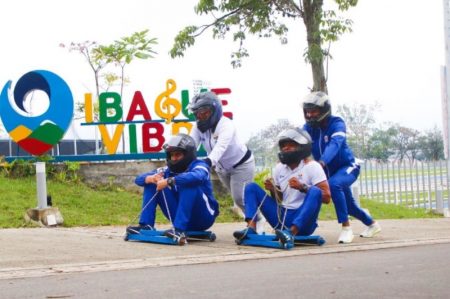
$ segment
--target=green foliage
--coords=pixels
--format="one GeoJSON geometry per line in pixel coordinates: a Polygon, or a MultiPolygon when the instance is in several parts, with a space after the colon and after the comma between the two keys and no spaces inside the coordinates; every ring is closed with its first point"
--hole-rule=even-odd
{"type": "Polygon", "coordinates": [[[249,139],[247,143],[248,146],[252,151],[255,157],[257,167],[267,168],[271,168],[277,163],[278,159],[277,153],[279,152],[277,136],[284,130],[290,128],[294,128],[295,126],[285,119],[281,120],[278,120],[278,122],[267,127],[263,129],[249,139]]]}
{"type": "MultiPolygon", "coordinates": [[[[141,203],[142,197],[140,193],[126,191],[119,188],[112,190],[101,190],[89,187],[82,182],[75,184],[71,182],[60,182],[56,180],[47,180],[47,193],[52,196],[53,206],[58,207],[64,218],[64,227],[77,226],[120,225],[128,225],[132,223],[137,223],[138,216],[141,210],[141,203]]],[[[0,224],[0,228],[26,226],[23,216],[27,209],[35,207],[37,202],[36,193],[36,180],[32,177],[15,179],[0,177],[0,224]]],[[[369,209],[372,216],[376,219],[396,219],[442,217],[421,209],[411,209],[395,205],[379,203],[375,201],[361,199],[362,207],[369,209]]],[[[232,212],[233,201],[229,195],[217,196],[220,207],[220,214],[216,222],[242,222],[242,218],[232,212]]],[[[333,204],[322,206],[319,220],[336,220],[333,204]]],[[[157,223],[169,223],[158,210],[156,219],[157,223]]],[[[257,174],[257,180],[261,181],[265,176],[264,172],[257,174]]]]}
{"type": "Polygon", "coordinates": [[[311,63],[313,71],[314,90],[320,90],[327,91],[326,78],[323,72],[323,63],[324,57],[331,57],[329,51],[330,43],[338,40],[339,36],[351,31],[352,21],[338,16],[336,11],[345,11],[358,4],[356,0],[334,0],[338,7],[334,10],[322,11],[323,1],[303,0],[298,2],[291,0],[275,0],[271,1],[251,0],[199,0],[193,11],[199,15],[211,15],[211,22],[200,26],[190,25],[181,30],[175,38],[173,46],[169,53],[171,57],[182,57],[187,48],[193,46],[196,38],[211,28],[213,39],[223,39],[230,33],[238,47],[231,55],[231,63],[234,68],[242,66],[242,59],[250,55],[244,45],[248,34],[264,38],[278,37],[283,45],[288,42],[287,36],[288,28],[284,21],[302,19],[306,28],[308,45],[303,54],[306,61],[311,63]]]}
{"type": "Polygon", "coordinates": [[[33,160],[24,160],[18,159],[11,162],[12,163],[3,162],[1,168],[1,172],[3,177],[20,179],[21,178],[34,177],[36,173],[35,168],[35,161],[46,162],[46,177],[49,179],[53,179],[60,182],[77,183],[81,181],[81,177],[79,175],[80,163],[67,161],[63,163],[49,163],[52,157],[48,156],[40,156],[33,160]]]}
{"type": "Polygon", "coordinates": [[[17,159],[9,163],[8,162],[4,162],[2,166],[2,173],[5,177],[16,178],[28,177],[34,175],[35,173],[35,168],[33,163],[32,162],[20,159],[17,159]]]}

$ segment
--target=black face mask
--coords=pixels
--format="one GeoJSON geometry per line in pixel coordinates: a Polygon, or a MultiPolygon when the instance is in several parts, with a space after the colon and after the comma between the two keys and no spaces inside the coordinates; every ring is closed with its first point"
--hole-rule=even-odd
{"type": "Polygon", "coordinates": [[[302,159],[298,150],[297,151],[281,152],[278,153],[278,157],[281,163],[284,164],[288,165],[295,164],[299,164],[301,160],[302,159]]]}
{"type": "Polygon", "coordinates": [[[210,127],[210,123],[209,119],[207,120],[199,121],[195,122],[197,123],[197,128],[203,133],[207,131],[210,127]]]}
{"type": "Polygon", "coordinates": [[[321,124],[321,121],[320,121],[316,119],[310,119],[305,122],[313,128],[319,128],[321,124]]]}
{"type": "Polygon", "coordinates": [[[308,145],[301,145],[298,149],[294,151],[284,152],[280,152],[278,153],[278,157],[281,163],[284,164],[288,165],[295,164],[299,164],[301,160],[305,159],[311,155],[311,144],[306,144],[308,145]]]}
{"type": "Polygon", "coordinates": [[[185,172],[188,168],[192,161],[196,159],[196,154],[194,153],[187,153],[186,151],[184,158],[177,161],[172,161],[169,156],[167,159],[167,165],[170,171],[174,173],[181,173],[185,172]]]}

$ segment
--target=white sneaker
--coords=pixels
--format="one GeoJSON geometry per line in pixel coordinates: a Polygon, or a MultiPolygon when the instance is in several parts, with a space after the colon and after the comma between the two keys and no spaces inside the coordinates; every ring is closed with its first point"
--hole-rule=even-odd
{"type": "Polygon", "coordinates": [[[257,221],[256,225],[256,229],[257,233],[261,235],[262,234],[265,232],[265,225],[267,221],[264,216],[260,215],[260,219],[257,221]]]}
{"type": "Polygon", "coordinates": [[[371,238],[377,234],[377,233],[381,232],[381,226],[376,222],[374,222],[374,223],[366,228],[360,235],[360,237],[367,238],[371,238]]]}
{"type": "Polygon", "coordinates": [[[338,243],[351,243],[353,239],[353,232],[351,228],[352,227],[343,227],[339,236],[338,243]]]}
{"type": "Polygon", "coordinates": [[[236,205],[234,205],[231,209],[232,212],[236,215],[242,218],[245,218],[245,216],[242,210],[236,205]]]}

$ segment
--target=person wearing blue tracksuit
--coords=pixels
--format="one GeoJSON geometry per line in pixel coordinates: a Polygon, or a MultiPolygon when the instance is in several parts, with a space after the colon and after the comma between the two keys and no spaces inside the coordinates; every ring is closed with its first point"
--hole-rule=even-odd
{"type": "Polygon", "coordinates": [[[369,215],[359,207],[352,194],[351,190],[351,186],[358,178],[360,171],[360,167],[355,161],[353,154],[346,141],[346,126],[344,120],[339,117],[331,115],[331,107],[327,93],[323,92],[313,92],[307,95],[303,101],[303,109],[304,117],[306,122],[303,127],[312,136],[312,152],[315,159],[322,165],[328,178],[332,198],[337,216],[338,222],[342,224],[342,229],[338,241],[340,243],[351,243],[353,239],[353,232],[350,226],[349,215],[353,216],[363,222],[367,227],[359,236],[370,238],[381,231],[380,225],[369,215]]]}
{"type": "Polygon", "coordinates": [[[257,183],[250,183],[245,188],[245,219],[248,225],[245,229],[233,232],[233,236],[239,241],[251,234],[256,234],[257,219],[256,214],[260,210],[271,226],[275,229],[275,233],[282,243],[293,243],[294,235],[305,236],[311,235],[317,227],[317,220],[322,202],[328,204],[330,200],[330,192],[324,171],[320,165],[311,158],[311,138],[305,130],[299,129],[287,129],[278,135],[278,144],[280,151],[278,155],[280,162],[275,167],[273,178],[267,179],[264,183],[264,188],[269,191],[270,196],[257,183]]]}
{"type": "Polygon", "coordinates": [[[167,166],[137,176],[134,183],[144,188],[143,195],[142,210],[138,226],[126,228],[128,233],[139,233],[140,229],[153,229],[155,222],[156,206],[159,205],[164,215],[172,223],[173,228],[165,232],[166,236],[176,239],[180,245],[184,245],[186,241],[185,231],[202,231],[211,227],[219,213],[219,206],[214,196],[210,176],[210,165],[196,158],[196,145],[194,140],[188,135],[180,133],[170,139],[168,143],[163,146],[166,153],[167,166]]]}

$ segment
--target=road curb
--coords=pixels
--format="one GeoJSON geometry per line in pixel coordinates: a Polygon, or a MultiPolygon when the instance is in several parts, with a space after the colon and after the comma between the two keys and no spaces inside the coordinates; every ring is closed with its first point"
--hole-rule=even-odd
{"type": "Polygon", "coordinates": [[[51,276],[65,274],[127,270],[160,267],[167,267],[189,265],[230,262],[250,260],[312,255],[337,253],[344,252],[375,250],[404,247],[439,244],[450,243],[450,238],[423,238],[421,239],[409,239],[398,241],[389,241],[379,242],[375,241],[363,244],[358,244],[332,245],[320,247],[299,247],[291,250],[269,249],[262,251],[253,251],[252,247],[240,246],[233,250],[216,254],[206,254],[190,255],[170,257],[160,257],[139,259],[119,260],[115,260],[99,262],[92,262],[52,265],[47,267],[37,266],[39,267],[8,268],[0,270],[0,280],[20,278],[25,278],[51,276]]]}

